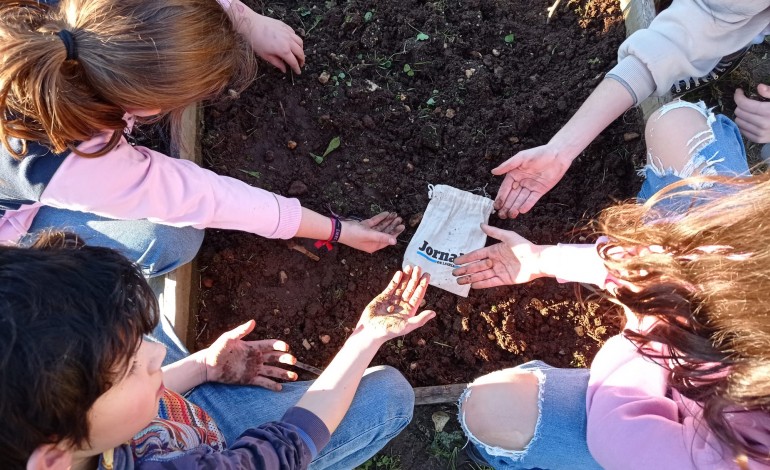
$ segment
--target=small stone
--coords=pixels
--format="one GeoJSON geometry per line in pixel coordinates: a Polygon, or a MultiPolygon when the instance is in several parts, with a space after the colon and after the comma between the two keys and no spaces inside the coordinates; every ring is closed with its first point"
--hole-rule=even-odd
{"type": "Polygon", "coordinates": [[[482,54],[478,51],[471,51],[470,55],[477,59],[481,59],[482,58],[482,54]]]}
{"type": "Polygon", "coordinates": [[[310,343],[309,343],[307,339],[303,339],[302,341],[302,345],[306,350],[310,350],[312,347],[310,343]]]}
{"type": "Polygon", "coordinates": [[[365,158],[361,161],[363,161],[363,163],[368,163],[370,162],[369,158],[365,158]]]}
{"type": "Polygon", "coordinates": [[[583,337],[585,333],[584,332],[584,328],[581,326],[576,326],[574,329],[577,335],[581,337],[583,337]]]}
{"type": "Polygon", "coordinates": [[[287,192],[288,195],[293,197],[300,196],[308,192],[308,187],[301,181],[296,180],[291,183],[289,188],[287,192]]]}
{"type": "Polygon", "coordinates": [[[323,71],[318,77],[318,80],[321,84],[325,84],[324,85],[328,83],[330,79],[330,75],[327,71],[323,71]]]}
{"type": "Polygon", "coordinates": [[[271,162],[275,160],[275,155],[273,151],[271,150],[267,150],[264,155],[264,160],[267,162],[271,162]]]}
{"type": "Polygon", "coordinates": [[[372,130],[376,128],[376,125],[372,117],[368,115],[365,115],[362,119],[362,125],[368,129],[372,130]]]}
{"type": "Polygon", "coordinates": [[[558,352],[558,354],[563,356],[567,354],[567,353],[564,349],[560,349],[558,352]]]}
{"type": "Polygon", "coordinates": [[[424,215],[423,211],[418,213],[414,214],[409,218],[409,219],[408,223],[411,228],[413,228],[419,225],[424,215]]]}
{"type": "Polygon", "coordinates": [[[418,363],[416,362],[412,362],[409,367],[412,371],[416,370],[418,367],[418,363]]]}
{"type": "Polygon", "coordinates": [[[341,262],[341,264],[346,265],[346,259],[343,259],[339,262],[341,262]]]}
{"type": "Polygon", "coordinates": [[[408,162],[407,161],[406,168],[408,172],[413,172],[414,170],[414,165],[412,163],[408,162]]]}
{"type": "Polygon", "coordinates": [[[274,309],[273,311],[274,315],[279,315],[281,313],[279,309],[274,309]]]}
{"type": "Polygon", "coordinates": [[[442,411],[438,411],[433,413],[432,418],[434,424],[434,428],[437,433],[442,432],[446,424],[449,422],[450,418],[446,412],[442,411]]]}
{"type": "Polygon", "coordinates": [[[291,329],[287,327],[286,329],[285,327],[283,331],[284,335],[289,335],[291,333],[291,329]]]}
{"type": "Polygon", "coordinates": [[[452,119],[456,116],[456,112],[454,109],[450,108],[449,107],[446,111],[445,116],[447,119],[452,119]]]}
{"type": "Polygon", "coordinates": [[[288,148],[291,150],[297,149],[296,148],[298,144],[294,141],[293,140],[289,140],[287,143],[287,148],[288,148]]]}
{"type": "Polygon", "coordinates": [[[227,92],[230,97],[234,99],[238,99],[240,97],[240,93],[237,91],[233,89],[228,89],[228,92],[227,92]]]}
{"type": "Polygon", "coordinates": [[[282,285],[286,284],[288,277],[287,273],[285,271],[281,270],[279,273],[279,278],[281,286],[282,285]]]}
{"type": "Polygon", "coordinates": [[[513,144],[516,144],[520,142],[520,139],[516,136],[512,136],[508,138],[508,141],[513,144]]]}
{"type": "Polygon", "coordinates": [[[417,344],[419,347],[423,347],[426,346],[426,340],[422,338],[420,338],[419,340],[418,338],[417,344]]]}
{"type": "Polygon", "coordinates": [[[465,69],[465,77],[468,79],[470,79],[476,71],[476,69],[475,68],[465,69]]]}
{"type": "Polygon", "coordinates": [[[324,344],[328,344],[329,343],[331,339],[330,335],[325,334],[319,336],[320,341],[324,344]]]}
{"type": "Polygon", "coordinates": [[[487,336],[490,341],[494,341],[496,340],[496,336],[494,334],[490,333],[487,336]]]}
{"type": "Polygon", "coordinates": [[[623,138],[625,142],[627,142],[635,140],[639,138],[640,138],[640,134],[636,132],[627,132],[623,134],[623,138]]]}
{"type": "Polygon", "coordinates": [[[209,289],[213,287],[214,283],[214,281],[212,278],[206,277],[202,279],[202,284],[205,288],[209,289]]]}
{"type": "Polygon", "coordinates": [[[500,55],[500,51],[496,49],[492,49],[492,55],[496,56],[494,57],[499,57],[500,55]]]}

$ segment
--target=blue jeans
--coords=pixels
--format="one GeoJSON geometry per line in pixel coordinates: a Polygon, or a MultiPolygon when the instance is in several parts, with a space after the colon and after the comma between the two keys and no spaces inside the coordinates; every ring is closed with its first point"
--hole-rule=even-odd
{"type": "Polygon", "coordinates": [[[80,236],[88,245],[99,246],[115,249],[132,261],[138,264],[145,276],[152,277],[167,273],[192,260],[197,253],[203,241],[204,231],[190,227],[175,227],[153,223],[146,220],[114,220],[88,213],[48,207],[41,207],[34,219],[28,235],[21,243],[29,243],[37,232],[48,229],[65,230],[80,236]]]}
{"type": "MultiPolygon", "coordinates": [[[[316,470],[325,469],[350,470],[363,463],[374,455],[405,428],[411,420],[414,406],[414,394],[410,385],[396,369],[386,366],[380,366],[367,369],[348,411],[340,425],[332,435],[329,443],[312,462],[309,468],[316,470]]],[[[267,422],[279,420],[288,408],[296,404],[313,382],[284,383],[282,391],[276,392],[253,386],[242,386],[208,383],[196,387],[186,395],[187,399],[204,409],[215,421],[228,442],[232,442],[247,429],[267,422]]],[[[164,318],[154,332],[155,337],[168,347],[164,365],[177,361],[189,354],[176,337],[170,324],[164,318]]]]}

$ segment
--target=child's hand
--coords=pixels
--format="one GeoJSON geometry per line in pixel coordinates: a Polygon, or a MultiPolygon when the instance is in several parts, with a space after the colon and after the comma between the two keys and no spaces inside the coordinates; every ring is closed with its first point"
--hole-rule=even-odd
{"type": "Polygon", "coordinates": [[[476,250],[459,257],[454,261],[458,264],[464,265],[454,270],[452,274],[458,277],[457,282],[461,284],[471,284],[471,288],[478,289],[507,285],[525,283],[544,275],[540,272],[539,256],[540,248],[512,231],[508,231],[482,224],[481,229],[489,236],[503,241],[497,244],[476,250]]]}
{"type": "Polygon", "coordinates": [[[770,100],[770,85],[760,84],[757,87],[757,91],[760,97],[765,98],[764,102],[761,100],[748,98],[741,89],[736,89],[734,96],[736,105],[735,116],[735,121],[743,135],[752,142],[759,143],[770,143],[770,100]]]}
{"type": "Polygon", "coordinates": [[[282,385],[269,378],[274,378],[293,381],[297,379],[297,374],[274,366],[264,365],[267,363],[296,364],[296,358],[287,352],[289,348],[285,342],[273,339],[254,341],[243,341],[242,338],[249,334],[255,327],[255,320],[250,321],[230,331],[223,334],[206,350],[205,357],[206,377],[208,381],[231,384],[256,385],[275,391],[281,391],[282,385]]]}
{"type": "Polygon", "coordinates": [[[373,217],[360,222],[348,220],[342,222],[342,227],[339,242],[349,246],[368,253],[372,253],[385,247],[396,244],[396,237],[403,232],[405,228],[400,217],[395,213],[383,212],[373,217]]]}
{"type": "Polygon", "coordinates": [[[396,272],[386,289],[367,305],[357,325],[357,329],[375,340],[383,342],[395,337],[404,335],[422,326],[437,314],[433,311],[426,310],[415,316],[427,289],[429,278],[428,274],[422,275],[419,267],[408,266],[402,271],[396,272]]]}
{"type": "Polygon", "coordinates": [[[254,51],[262,58],[283,72],[287,71],[286,64],[299,76],[305,61],[302,39],[296,34],[292,28],[279,20],[260,15],[250,10],[243,19],[244,25],[237,25],[238,30],[248,39],[254,51]]]}

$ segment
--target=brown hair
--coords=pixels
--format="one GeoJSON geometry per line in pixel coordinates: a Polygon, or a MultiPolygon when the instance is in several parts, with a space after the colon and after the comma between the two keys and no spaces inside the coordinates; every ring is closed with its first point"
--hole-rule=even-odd
{"type": "Polygon", "coordinates": [[[698,177],[669,186],[643,205],[629,203],[606,209],[599,218],[598,229],[609,237],[609,242],[599,248],[610,274],[633,285],[635,289],[619,288],[615,298],[637,315],[657,317],[658,323],[644,334],[625,330],[625,335],[637,343],[642,354],[660,359],[670,371],[669,383],[684,396],[699,402],[703,407],[704,423],[734,452],[737,462],[746,456],[770,463],[770,455],[731,427],[730,418],[747,411],[770,412],[770,239],[770,174],[747,178],[698,177]],[[667,204],[684,201],[681,195],[695,199],[683,213],[673,216],[664,209],[667,204]],[[642,347],[649,342],[659,342],[670,349],[663,357],[642,347]],[[688,190],[684,187],[695,182],[713,189],[688,190]]]}
{"type": "Polygon", "coordinates": [[[213,0],[61,0],[57,6],[49,7],[36,1],[22,0],[1,3],[0,11],[0,139],[7,150],[19,158],[25,151],[15,152],[9,142],[11,138],[41,142],[59,153],[103,132],[112,132],[111,140],[99,152],[83,156],[97,156],[105,154],[117,145],[126,126],[123,117],[127,109],[142,110],[161,109],[164,115],[169,115],[173,129],[177,132],[183,109],[190,104],[217,96],[229,85],[239,90],[253,79],[256,61],[250,47],[235,30],[225,11],[213,0]],[[77,48],[77,60],[67,60],[67,48],[58,34],[63,29],[71,33],[77,48]]]}

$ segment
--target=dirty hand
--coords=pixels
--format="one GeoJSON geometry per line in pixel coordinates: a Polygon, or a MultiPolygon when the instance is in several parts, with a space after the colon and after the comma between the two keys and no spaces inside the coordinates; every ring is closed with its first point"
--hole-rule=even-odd
{"type": "Polygon", "coordinates": [[[385,247],[396,244],[396,237],[404,231],[405,227],[402,223],[402,219],[395,213],[387,212],[383,212],[373,217],[362,221],[346,220],[342,221],[342,226],[339,242],[351,247],[368,253],[372,253],[385,247]]]}
{"type": "Polygon", "coordinates": [[[495,199],[494,206],[500,218],[514,218],[520,214],[528,212],[542,196],[557,184],[563,176],[571,164],[571,159],[560,156],[557,150],[547,144],[520,152],[492,170],[493,175],[506,175],[495,199]]]}
{"type": "Polygon", "coordinates": [[[452,274],[458,277],[457,282],[461,284],[471,284],[472,289],[480,289],[499,286],[525,283],[543,276],[539,264],[540,247],[513,232],[482,224],[481,229],[489,236],[503,241],[497,244],[476,250],[459,257],[454,262],[464,266],[454,269],[452,274]]]}
{"type": "Polygon", "coordinates": [[[206,377],[208,381],[231,384],[256,385],[275,391],[280,391],[283,386],[270,378],[293,381],[297,379],[297,374],[278,367],[265,365],[269,363],[296,364],[296,358],[288,353],[289,347],[285,342],[275,339],[252,341],[243,341],[242,338],[249,334],[255,327],[255,321],[251,320],[223,334],[206,350],[205,359],[206,377]]]}
{"type": "MultiPolygon", "coordinates": [[[[748,139],[756,143],[770,143],[770,101],[760,101],[746,97],[742,89],[736,89],[734,96],[736,105],[735,116],[735,121],[743,135],[748,139]]],[[[759,84],[757,87],[758,94],[763,98],[770,99],[770,86],[765,84],[759,84]]]]}
{"type": "MultiPolygon", "coordinates": [[[[302,39],[296,34],[292,28],[279,20],[260,15],[247,8],[240,20],[244,24],[236,24],[236,28],[247,38],[253,50],[262,58],[283,72],[287,71],[286,64],[299,76],[305,61],[302,39]]],[[[233,4],[233,8],[244,7],[239,2],[233,4]]]]}
{"type": "Polygon", "coordinates": [[[408,266],[402,271],[396,272],[386,289],[369,303],[365,309],[358,323],[356,330],[368,335],[374,339],[383,342],[395,337],[405,335],[422,326],[437,315],[434,311],[427,310],[415,315],[427,290],[429,279],[428,273],[423,275],[419,267],[408,266]]]}

